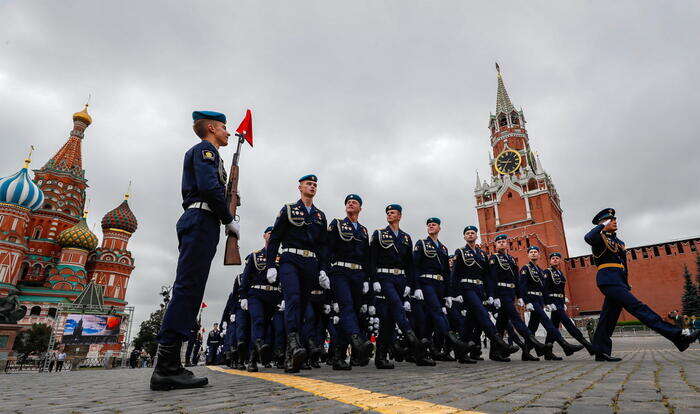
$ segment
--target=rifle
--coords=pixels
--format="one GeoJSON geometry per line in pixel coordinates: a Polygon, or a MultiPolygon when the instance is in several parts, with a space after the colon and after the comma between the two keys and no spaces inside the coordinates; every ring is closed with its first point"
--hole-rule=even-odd
{"type": "MultiPolygon", "coordinates": [[[[226,193],[229,209],[235,221],[239,220],[237,213],[237,207],[241,205],[240,199],[240,195],[238,191],[239,173],[239,168],[238,163],[242,144],[245,139],[245,135],[236,133],[238,140],[236,152],[233,156],[226,193]]],[[[234,236],[228,235],[227,237],[224,258],[224,265],[239,265],[242,263],[238,244],[238,239],[234,236]]]]}

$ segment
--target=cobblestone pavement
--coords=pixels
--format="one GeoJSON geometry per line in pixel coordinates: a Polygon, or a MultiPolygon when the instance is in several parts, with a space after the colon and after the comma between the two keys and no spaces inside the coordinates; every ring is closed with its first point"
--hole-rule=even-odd
{"type": "MultiPolygon", "coordinates": [[[[133,413],[172,412],[189,413],[212,412],[313,412],[334,413],[362,411],[362,407],[372,407],[381,412],[446,412],[451,408],[492,413],[514,412],[523,413],[599,413],[604,412],[655,413],[700,413],[700,345],[696,344],[681,354],[669,342],[659,337],[638,337],[634,338],[615,338],[615,354],[624,358],[620,363],[595,362],[583,351],[561,362],[514,362],[507,364],[483,361],[473,366],[442,362],[437,367],[421,368],[401,362],[394,371],[379,371],[370,366],[343,372],[332,371],[329,367],[305,372],[298,376],[282,375],[267,377],[282,378],[279,382],[196,367],[196,374],[208,375],[211,385],[202,389],[165,392],[153,392],[147,389],[151,369],[92,370],[49,374],[32,373],[0,375],[0,413],[133,413]],[[374,396],[374,404],[356,404],[368,395],[374,396]],[[394,401],[403,401],[404,405],[394,405],[394,401]],[[438,404],[428,409],[426,403],[438,404]]],[[[281,374],[281,370],[263,369],[263,373],[281,374]]]]}

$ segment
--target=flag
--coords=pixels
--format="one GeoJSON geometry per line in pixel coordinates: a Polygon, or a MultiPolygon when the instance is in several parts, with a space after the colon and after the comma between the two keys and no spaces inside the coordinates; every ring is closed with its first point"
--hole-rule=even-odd
{"type": "Polygon", "coordinates": [[[201,309],[207,308],[209,306],[204,302],[202,302],[201,305],[201,309]]]}
{"type": "Polygon", "coordinates": [[[236,130],[236,134],[237,133],[243,136],[245,140],[249,143],[252,148],[253,144],[253,131],[252,118],[252,114],[250,109],[248,109],[244,118],[236,130]]]}

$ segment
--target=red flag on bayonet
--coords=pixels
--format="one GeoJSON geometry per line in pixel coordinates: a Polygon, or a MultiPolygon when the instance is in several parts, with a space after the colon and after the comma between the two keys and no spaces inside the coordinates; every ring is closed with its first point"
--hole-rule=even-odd
{"type": "Polygon", "coordinates": [[[201,305],[201,309],[207,308],[209,306],[204,302],[202,302],[201,305]]]}
{"type": "Polygon", "coordinates": [[[253,147],[253,131],[252,118],[252,114],[249,108],[246,113],[245,117],[236,130],[236,133],[242,135],[247,142],[253,147]]]}

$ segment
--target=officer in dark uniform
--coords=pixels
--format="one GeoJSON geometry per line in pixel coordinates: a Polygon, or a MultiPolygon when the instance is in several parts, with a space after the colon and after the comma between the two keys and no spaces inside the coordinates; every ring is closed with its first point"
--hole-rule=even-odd
{"type": "Polygon", "coordinates": [[[190,331],[187,341],[187,345],[185,355],[185,368],[194,365],[191,363],[192,359],[192,353],[194,346],[195,341],[197,334],[197,327],[193,327],[190,331]]]}
{"type": "Polygon", "coordinates": [[[449,252],[446,246],[440,242],[438,238],[441,227],[441,220],[435,216],[426,220],[428,238],[417,240],[413,253],[413,259],[417,277],[417,287],[413,295],[418,299],[424,300],[426,313],[430,318],[436,331],[447,339],[458,357],[464,357],[468,350],[468,345],[460,340],[457,333],[451,329],[447,317],[442,310],[446,295],[451,301],[449,282],[450,278],[449,259],[449,252]]]}
{"type": "MultiPolygon", "coordinates": [[[[465,246],[456,250],[454,264],[451,277],[452,283],[452,297],[463,302],[469,315],[468,323],[472,331],[479,334],[470,339],[479,342],[482,330],[491,341],[491,347],[500,351],[492,354],[494,358],[499,361],[503,359],[503,355],[509,355],[517,351],[517,347],[508,345],[498,334],[496,329],[485,306],[494,303],[494,284],[491,279],[489,261],[486,253],[476,245],[478,228],[474,226],[466,226],[463,231],[463,235],[466,242],[465,246]]],[[[448,299],[447,304],[451,306],[452,299],[448,299]]]]}
{"type": "Polygon", "coordinates": [[[648,306],[637,299],[631,292],[631,287],[628,281],[628,272],[625,245],[617,236],[618,225],[614,209],[606,208],[598,213],[592,220],[595,227],[585,235],[584,239],[591,246],[593,263],[598,267],[596,278],[597,286],[605,297],[602,307],[599,321],[593,339],[593,344],[596,354],[596,361],[609,361],[613,362],[622,360],[611,356],[612,343],[611,338],[618,320],[620,312],[624,309],[648,327],[673,342],[680,351],[687,349],[689,345],[699,339],[700,331],[685,335],[681,329],[666,322],[648,306]]]}
{"type": "Polygon", "coordinates": [[[345,346],[348,342],[352,347],[352,357],[361,364],[366,364],[372,349],[372,344],[362,335],[358,319],[362,305],[362,295],[369,292],[369,281],[366,273],[369,268],[369,237],[367,229],[357,221],[362,208],[362,198],[356,194],[346,195],[345,202],[346,217],[342,219],[333,219],[329,225],[327,237],[330,267],[331,287],[335,298],[339,306],[339,343],[333,347],[335,353],[333,369],[338,370],[346,370],[351,368],[345,360],[345,346]]]}
{"type": "Polygon", "coordinates": [[[251,335],[253,350],[247,370],[251,372],[258,372],[257,362],[266,361],[270,359],[271,345],[264,341],[265,334],[271,323],[274,314],[281,299],[281,290],[277,282],[270,284],[266,277],[267,259],[266,255],[268,242],[272,231],[272,227],[267,227],[264,232],[265,247],[248,255],[245,260],[245,267],[241,279],[241,307],[249,311],[251,322],[251,335]]]}
{"type": "MultiPolygon", "coordinates": [[[[545,312],[545,304],[544,300],[545,290],[545,284],[544,273],[537,263],[539,259],[539,247],[533,245],[527,249],[529,262],[520,269],[519,287],[520,291],[519,296],[525,299],[525,310],[530,312],[530,320],[527,328],[535,334],[540,323],[545,327],[548,337],[550,337],[561,346],[567,356],[569,356],[583,348],[583,346],[571,344],[564,340],[560,332],[553,324],[545,312]]],[[[529,358],[529,351],[523,352],[523,360],[540,360],[537,358],[529,358]]],[[[549,347],[550,351],[545,353],[545,358],[552,361],[551,342],[549,347]]]]}
{"type": "Polygon", "coordinates": [[[407,298],[415,287],[415,271],[413,262],[411,237],[399,228],[403,208],[397,204],[389,204],[385,210],[389,226],[374,231],[370,244],[370,276],[375,293],[385,297],[386,309],[385,315],[381,315],[379,334],[375,359],[375,366],[379,369],[394,369],[387,357],[387,352],[393,341],[394,325],[397,324],[413,349],[416,365],[434,365],[434,361],[425,357],[425,350],[412,328],[403,305],[403,298],[407,298]]]}
{"type": "Polygon", "coordinates": [[[267,277],[270,283],[277,281],[277,270],[275,266],[275,259],[278,253],[281,257],[279,264],[279,276],[285,303],[285,314],[287,338],[286,372],[298,372],[302,363],[306,358],[307,353],[300,340],[300,334],[303,317],[306,310],[313,284],[318,283],[325,289],[330,289],[330,280],[326,273],[328,263],[326,255],[327,222],[325,214],[314,206],[313,201],[317,188],[317,176],[310,174],[300,178],[298,187],[301,197],[296,203],[287,204],[281,209],[273,227],[269,242],[267,260],[268,264],[267,277]]]}
{"type": "Polygon", "coordinates": [[[223,346],[224,359],[226,364],[230,367],[233,367],[238,358],[236,346],[237,344],[236,331],[237,327],[235,315],[236,315],[236,310],[239,305],[238,291],[239,289],[239,278],[235,276],[233,288],[228,297],[222,316],[220,326],[226,321],[226,331],[224,335],[223,346]]]}
{"type": "MultiPolygon", "coordinates": [[[[501,234],[495,237],[496,248],[497,252],[491,256],[489,262],[492,280],[495,285],[495,292],[497,297],[494,301],[494,305],[498,312],[496,324],[497,331],[502,334],[507,328],[508,322],[511,322],[515,330],[523,336],[525,347],[523,353],[534,347],[537,353],[541,356],[552,347],[539,342],[533,333],[529,330],[516,309],[514,304],[516,297],[522,294],[522,290],[519,288],[518,269],[514,258],[507,253],[507,234],[501,234]]],[[[519,306],[524,306],[523,298],[519,297],[517,301],[519,306]]]]}
{"type": "Polygon", "coordinates": [[[165,312],[157,339],[159,343],[157,361],[150,383],[151,390],[200,387],[208,383],[208,379],[195,376],[181,365],[180,352],[183,340],[189,336],[202,301],[208,275],[220,236],[220,224],[225,224],[227,233],[239,237],[239,225],[235,223],[226,203],[225,188],[227,181],[222,161],[217,149],[228,144],[229,133],[226,129],[226,116],[218,112],[196,111],[193,115],[193,130],[202,141],[186,152],[184,159],[182,185],[183,206],[185,210],[176,225],[179,244],[179,256],[176,276],[172,291],[172,297],[165,312]]]}
{"type": "Polygon", "coordinates": [[[223,340],[221,332],[219,328],[218,323],[214,323],[213,328],[209,333],[207,338],[208,358],[207,365],[212,365],[217,363],[218,350],[223,340]]]}
{"type": "Polygon", "coordinates": [[[246,370],[246,364],[249,360],[250,355],[250,351],[253,347],[251,340],[251,321],[249,309],[242,307],[242,296],[248,294],[243,292],[242,276],[243,274],[237,276],[237,286],[236,295],[238,299],[235,313],[236,325],[236,351],[238,357],[237,361],[234,365],[234,368],[240,370],[246,370]]]}
{"type": "MultiPolygon", "coordinates": [[[[548,306],[551,313],[551,322],[558,331],[560,324],[563,324],[566,330],[592,355],[594,354],[593,346],[584,336],[569,317],[566,312],[568,299],[565,294],[566,278],[560,269],[561,261],[561,254],[557,252],[549,254],[550,266],[544,270],[546,304],[545,309],[546,311],[548,306]]],[[[551,343],[555,340],[548,334],[545,343],[551,343]]],[[[550,359],[556,360],[559,358],[551,354],[544,357],[550,359]]]]}

